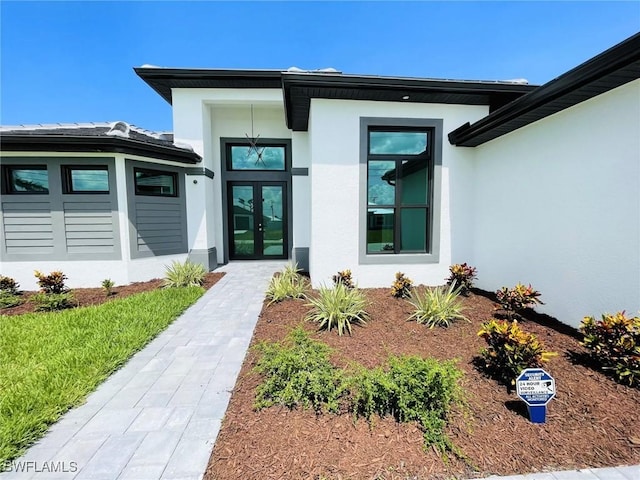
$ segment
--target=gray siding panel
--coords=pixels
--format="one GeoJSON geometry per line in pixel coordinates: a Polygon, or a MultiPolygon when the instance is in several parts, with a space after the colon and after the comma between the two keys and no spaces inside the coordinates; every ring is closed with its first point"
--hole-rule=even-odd
{"type": "Polygon", "coordinates": [[[29,255],[47,253],[52,253],[54,248],[53,223],[52,224],[50,201],[33,201],[33,196],[6,196],[2,204],[2,223],[4,246],[7,255],[18,254],[29,255]]]}

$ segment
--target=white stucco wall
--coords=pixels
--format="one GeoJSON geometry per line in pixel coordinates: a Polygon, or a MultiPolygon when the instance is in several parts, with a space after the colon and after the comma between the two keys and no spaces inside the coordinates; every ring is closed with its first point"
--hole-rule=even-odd
{"type": "Polygon", "coordinates": [[[473,248],[472,261],[478,269],[478,287],[490,290],[520,282],[530,283],[541,292],[546,305],[536,308],[576,327],[584,316],[624,310],[636,315],[640,309],[640,79],[475,148],[474,180],[473,248]]]}
{"type": "MultiPolygon", "coordinates": [[[[309,175],[294,175],[292,178],[292,188],[293,200],[292,205],[293,237],[292,248],[309,248],[311,237],[311,181],[309,175]]],[[[292,156],[293,168],[307,168],[310,175],[311,156],[309,138],[308,132],[292,132],[292,156]]]]}
{"type": "Polygon", "coordinates": [[[358,265],[359,252],[364,246],[359,244],[359,217],[366,214],[360,211],[359,199],[360,189],[365,188],[366,179],[361,179],[359,171],[360,155],[360,117],[367,117],[421,119],[443,119],[443,136],[465,122],[473,122],[488,114],[488,107],[481,106],[446,105],[312,99],[311,104],[309,135],[311,150],[311,233],[310,272],[314,285],[331,282],[331,276],[339,270],[350,268],[357,283],[363,287],[383,287],[390,286],[397,271],[402,271],[418,283],[433,285],[443,284],[451,262],[467,261],[471,253],[471,195],[473,150],[453,147],[443,138],[440,240],[440,262],[433,264],[358,265]]]}

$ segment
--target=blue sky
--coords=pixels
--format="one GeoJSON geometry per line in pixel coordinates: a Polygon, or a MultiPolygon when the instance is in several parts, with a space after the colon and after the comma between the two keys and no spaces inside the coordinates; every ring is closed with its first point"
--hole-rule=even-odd
{"type": "Polygon", "coordinates": [[[133,73],[132,67],[147,64],[176,67],[243,68],[286,68],[293,66],[310,69],[332,67],[348,73],[486,80],[526,78],[532,83],[543,84],[640,30],[640,1],[621,2],[203,2],[16,2],[0,0],[0,121],[2,125],[123,120],[153,130],[171,130],[171,107],[133,73]]]}

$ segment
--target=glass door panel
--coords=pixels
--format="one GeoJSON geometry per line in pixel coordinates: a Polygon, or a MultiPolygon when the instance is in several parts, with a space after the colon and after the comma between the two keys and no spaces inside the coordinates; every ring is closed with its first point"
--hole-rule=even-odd
{"type": "Polygon", "coordinates": [[[254,190],[253,185],[233,185],[231,188],[231,211],[232,245],[232,250],[233,254],[236,258],[249,257],[254,257],[256,253],[256,232],[255,211],[254,190]]]}
{"type": "Polygon", "coordinates": [[[262,252],[263,256],[276,256],[281,257],[284,253],[284,238],[285,224],[283,202],[283,185],[261,185],[262,209],[262,223],[261,230],[263,243],[262,252]]]}

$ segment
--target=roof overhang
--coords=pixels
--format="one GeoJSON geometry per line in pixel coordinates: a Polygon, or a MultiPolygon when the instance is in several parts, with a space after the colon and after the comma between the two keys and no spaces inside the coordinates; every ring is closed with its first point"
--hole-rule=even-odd
{"type": "Polygon", "coordinates": [[[287,127],[295,131],[306,131],[308,126],[311,98],[380,101],[412,103],[434,103],[476,105],[488,105],[491,111],[508,103],[537,88],[532,85],[510,82],[468,81],[425,79],[394,77],[365,76],[334,74],[294,73],[282,72],[282,81],[287,127]]]}
{"type": "Polygon", "coordinates": [[[640,32],[564,74],[541,86],[530,93],[497,110],[473,124],[465,124],[450,133],[449,140],[452,145],[475,147],[565,109],[632,81],[640,78],[640,32]]]}
{"type": "Polygon", "coordinates": [[[85,136],[41,134],[17,134],[9,132],[0,134],[0,150],[4,152],[23,152],[27,151],[42,152],[85,152],[118,153],[148,157],[188,164],[198,164],[202,158],[195,152],[177,147],[158,145],[127,138],[103,136],[85,136]]]}

